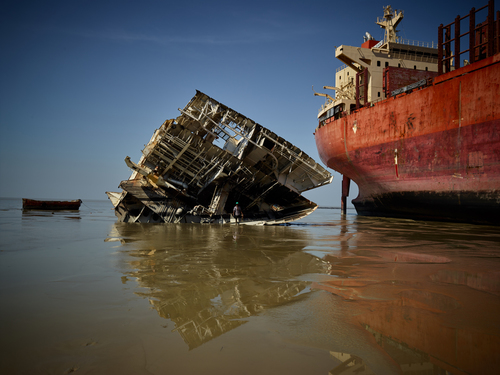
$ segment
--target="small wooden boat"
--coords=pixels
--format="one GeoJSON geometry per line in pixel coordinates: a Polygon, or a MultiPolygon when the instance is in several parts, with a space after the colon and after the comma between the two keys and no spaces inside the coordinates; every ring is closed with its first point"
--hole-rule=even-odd
{"type": "Polygon", "coordinates": [[[49,210],[78,210],[82,202],[80,199],[67,201],[57,201],[41,200],[37,200],[27,199],[23,198],[23,209],[49,210]]]}

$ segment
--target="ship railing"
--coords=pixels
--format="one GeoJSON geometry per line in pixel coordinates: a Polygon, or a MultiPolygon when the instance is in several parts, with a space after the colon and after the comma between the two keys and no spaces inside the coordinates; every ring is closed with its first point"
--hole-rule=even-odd
{"type": "MultiPolygon", "coordinates": [[[[433,41],[431,42],[418,41],[414,40],[404,39],[400,37],[396,37],[396,43],[401,44],[420,47],[424,47],[428,48],[437,49],[439,44],[433,41]]],[[[383,45],[387,43],[387,39],[384,37],[384,39],[377,43],[373,48],[379,48],[383,45]]]]}
{"type": "Polygon", "coordinates": [[[405,39],[400,38],[398,42],[398,43],[408,45],[428,48],[437,49],[438,45],[438,43],[434,42],[435,41],[429,42],[418,41],[405,39]]]}
{"type": "Polygon", "coordinates": [[[329,106],[332,103],[330,102],[331,103],[326,103],[321,105],[320,109],[318,110],[318,114],[324,111],[328,105],[329,106]]]}
{"type": "Polygon", "coordinates": [[[372,106],[382,101],[386,100],[386,98],[378,98],[374,100],[370,102],[369,101],[369,106],[372,106]]]}
{"type": "Polygon", "coordinates": [[[336,73],[338,73],[340,71],[344,70],[344,69],[348,67],[346,66],[348,65],[344,64],[343,65],[339,67],[336,69],[336,73]]]}
{"type": "Polygon", "coordinates": [[[500,52],[500,12],[496,11],[496,22],[494,18],[494,1],[490,0],[488,4],[478,9],[472,8],[469,14],[463,17],[457,16],[453,22],[444,26],[441,24],[438,29],[438,74],[450,72],[451,70],[460,68],[461,64],[466,65],[470,64],[500,52]],[[478,23],[476,19],[476,14],[484,9],[488,9],[486,19],[482,22],[478,23]],[[468,27],[468,31],[462,33],[461,26],[461,22],[469,17],[468,27]],[[461,41],[468,45],[467,49],[461,51],[461,41]]]}
{"type": "Polygon", "coordinates": [[[438,59],[435,57],[423,55],[417,55],[399,52],[391,52],[391,57],[402,60],[407,60],[425,62],[433,63],[437,63],[438,59]]]}

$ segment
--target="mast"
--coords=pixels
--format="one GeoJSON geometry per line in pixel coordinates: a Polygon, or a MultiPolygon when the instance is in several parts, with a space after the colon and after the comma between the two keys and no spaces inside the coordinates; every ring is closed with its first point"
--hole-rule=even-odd
{"type": "Polygon", "coordinates": [[[396,30],[397,25],[400,23],[404,16],[403,11],[393,10],[391,6],[389,5],[384,8],[384,14],[383,18],[377,18],[377,23],[381,28],[385,29],[384,44],[391,42],[397,42],[398,37],[397,34],[398,30],[396,30]]]}

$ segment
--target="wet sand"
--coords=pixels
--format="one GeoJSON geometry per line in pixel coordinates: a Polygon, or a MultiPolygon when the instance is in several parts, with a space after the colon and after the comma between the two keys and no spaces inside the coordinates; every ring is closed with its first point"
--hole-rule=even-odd
{"type": "Polygon", "coordinates": [[[352,211],[343,219],[338,210],[320,209],[296,225],[265,227],[206,225],[157,225],[116,223],[109,201],[85,201],[80,212],[22,212],[18,200],[0,200],[0,291],[1,351],[0,372],[7,374],[256,374],[389,374],[412,373],[495,374],[500,364],[500,231],[494,227],[357,217],[352,211]]]}

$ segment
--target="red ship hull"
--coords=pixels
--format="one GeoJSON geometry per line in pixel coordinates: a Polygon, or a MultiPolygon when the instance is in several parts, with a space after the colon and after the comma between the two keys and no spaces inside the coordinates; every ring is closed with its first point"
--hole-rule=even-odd
{"type": "Polygon", "coordinates": [[[499,103],[500,87],[500,53],[485,59],[435,78],[431,86],[409,93],[390,98],[368,107],[362,108],[345,117],[337,119],[329,118],[315,130],[315,138],[320,158],[326,165],[356,182],[359,188],[359,196],[352,201],[359,215],[383,216],[493,224],[500,225],[500,107],[499,103]]]}

